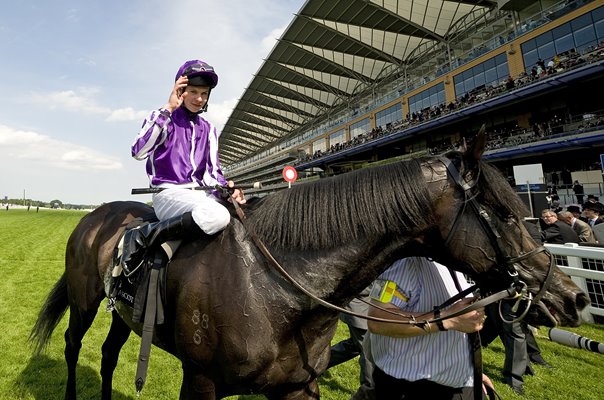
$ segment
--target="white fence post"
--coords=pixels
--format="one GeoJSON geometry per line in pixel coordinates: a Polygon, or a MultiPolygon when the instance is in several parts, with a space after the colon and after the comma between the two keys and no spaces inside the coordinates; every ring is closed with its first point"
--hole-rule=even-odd
{"type": "MultiPolygon", "coordinates": [[[[545,244],[545,246],[553,255],[564,256],[568,259],[568,266],[562,265],[557,265],[561,270],[571,277],[577,286],[592,298],[598,295],[598,293],[590,293],[587,286],[586,279],[598,281],[604,286],[604,271],[601,271],[583,268],[584,261],[589,262],[599,261],[604,264],[604,248],[593,246],[580,246],[574,243],[568,243],[564,245],[550,244],[545,244]]],[[[583,322],[594,323],[593,315],[604,316],[604,304],[593,304],[593,300],[591,305],[582,311],[583,322]]]]}

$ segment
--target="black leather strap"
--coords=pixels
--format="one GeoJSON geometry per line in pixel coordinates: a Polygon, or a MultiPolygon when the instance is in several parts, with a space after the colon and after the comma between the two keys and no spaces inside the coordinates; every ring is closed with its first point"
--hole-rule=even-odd
{"type": "Polygon", "coordinates": [[[137,392],[137,398],[145,383],[149,360],[154,329],[157,313],[157,304],[159,293],[158,288],[159,276],[159,272],[163,262],[163,258],[161,255],[161,251],[157,251],[150,274],[145,308],[144,321],[141,338],[141,344],[139,352],[139,357],[137,365],[137,370],[135,380],[135,384],[137,392]]]}

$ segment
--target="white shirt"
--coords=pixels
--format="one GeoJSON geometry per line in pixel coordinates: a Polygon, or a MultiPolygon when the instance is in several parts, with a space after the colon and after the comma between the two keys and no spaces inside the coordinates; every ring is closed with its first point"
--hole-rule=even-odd
{"type": "MultiPolygon", "coordinates": [[[[426,379],[450,387],[469,387],[473,385],[473,368],[469,343],[466,333],[451,330],[407,338],[397,338],[369,333],[372,355],[377,366],[387,374],[396,378],[411,381],[426,379]]],[[[408,298],[407,302],[397,297],[393,297],[392,304],[404,311],[415,312],[428,312],[459,292],[458,291],[448,269],[442,265],[423,258],[412,257],[397,261],[377,279],[396,282],[398,291],[408,298]]],[[[455,272],[463,290],[469,285],[462,274],[455,272]]]]}

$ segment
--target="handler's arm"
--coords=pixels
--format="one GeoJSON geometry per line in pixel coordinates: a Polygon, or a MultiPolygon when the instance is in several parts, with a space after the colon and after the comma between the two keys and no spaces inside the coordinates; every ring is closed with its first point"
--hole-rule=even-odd
{"type": "MultiPolygon", "coordinates": [[[[433,323],[428,326],[424,329],[416,325],[410,324],[401,324],[368,320],[368,328],[370,332],[381,335],[393,337],[411,337],[435,333],[440,331],[437,325],[433,323]]],[[[446,330],[455,330],[467,333],[475,332],[482,329],[484,321],[484,309],[478,309],[452,318],[443,320],[443,325],[446,330]]],[[[434,313],[418,313],[402,311],[393,305],[388,303],[382,303],[373,299],[372,298],[371,303],[383,308],[406,316],[395,315],[371,306],[370,305],[369,316],[385,319],[408,321],[413,317],[419,320],[430,319],[434,318],[434,313]]],[[[446,310],[441,311],[441,316],[446,316],[465,307],[473,301],[473,299],[464,299],[459,301],[446,310]]]]}

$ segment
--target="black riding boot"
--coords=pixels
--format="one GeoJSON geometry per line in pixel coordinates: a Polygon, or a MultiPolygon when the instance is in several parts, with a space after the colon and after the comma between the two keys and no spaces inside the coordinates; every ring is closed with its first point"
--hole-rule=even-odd
{"type": "Polygon", "coordinates": [[[136,229],[132,229],[126,233],[124,240],[123,254],[124,254],[123,264],[126,274],[137,268],[143,260],[146,249],[161,245],[163,243],[171,240],[182,239],[188,236],[199,236],[202,232],[193,219],[191,212],[187,212],[182,215],[153,223],[148,224],[136,229]]]}

